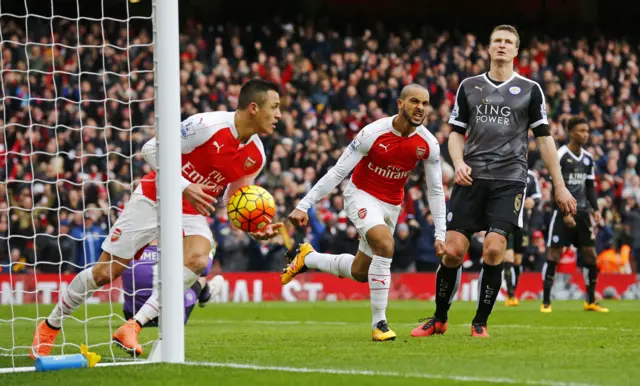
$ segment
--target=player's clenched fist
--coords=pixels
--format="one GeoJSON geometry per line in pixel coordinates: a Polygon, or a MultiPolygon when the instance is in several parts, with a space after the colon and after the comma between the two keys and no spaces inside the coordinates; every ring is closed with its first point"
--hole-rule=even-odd
{"type": "Polygon", "coordinates": [[[215,212],[215,208],[213,205],[218,201],[213,197],[207,193],[215,194],[215,187],[192,183],[185,188],[183,195],[192,206],[202,215],[207,216],[215,212]]]}
{"type": "Polygon", "coordinates": [[[307,225],[309,220],[309,217],[307,213],[299,209],[295,209],[289,214],[288,218],[291,222],[294,225],[298,227],[307,225]]]}
{"type": "Polygon", "coordinates": [[[457,185],[464,186],[471,186],[473,181],[471,177],[471,167],[470,167],[464,163],[461,163],[455,166],[455,176],[454,181],[457,185]]]}

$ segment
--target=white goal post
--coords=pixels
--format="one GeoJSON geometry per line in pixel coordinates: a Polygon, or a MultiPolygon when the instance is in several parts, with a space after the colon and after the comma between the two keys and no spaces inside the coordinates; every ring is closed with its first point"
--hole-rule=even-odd
{"type": "Polygon", "coordinates": [[[180,134],[179,25],[178,0],[108,0],[94,1],[72,0],[0,0],[0,233],[0,330],[0,373],[34,370],[33,361],[28,357],[36,325],[46,318],[73,275],[96,261],[101,251],[100,246],[143,174],[140,153],[141,144],[156,135],[158,150],[158,236],[160,307],[158,338],[141,342],[149,356],[132,359],[111,345],[111,335],[124,321],[122,309],[123,292],[118,283],[85,295],[87,303],[64,321],[51,354],[78,354],[81,343],[103,356],[100,365],[156,362],[184,363],[183,245],[181,225],[182,197],[180,190],[181,170],[180,134]]]}
{"type": "Polygon", "coordinates": [[[154,0],[154,27],[156,53],[155,58],[156,78],[156,111],[158,156],[159,160],[158,171],[158,192],[160,235],[159,242],[161,301],[159,337],[151,359],[155,360],[155,351],[160,351],[162,362],[184,363],[184,323],[183,319],[184,307],[182,270],[183,262],[183,245],[181,224],[182,196],[179,189],[181,176],[180,121],[179,40],[178,0],[154,0]]]}

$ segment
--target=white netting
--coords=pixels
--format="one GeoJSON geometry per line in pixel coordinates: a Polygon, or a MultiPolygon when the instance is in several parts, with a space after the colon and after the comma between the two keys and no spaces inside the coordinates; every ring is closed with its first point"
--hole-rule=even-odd
{"type": "MultiPolygon", "coordinates": [[[[34,330],[38,322],[46,318],[58,299],[58,295],[79,271],[95,263],[101,254],[100,246],[136,184],[148,169],[139,153],[144,142],[154,135],[154,90],[153,35],[150,2],[131,4],[126,0],[101,2],[76,0],[26,1],[0,0],[1,119],[0,150],[0,332],[0,368],[33,365],[28,356],[34,330]]],[[[77,353],[81,342],[103,355],[103,361],[127,359],[124,354],[111,348],[110,336],[123,320],[120,290],[115,286],[97,292],[64,323],[53,353],[77,353]]]]}

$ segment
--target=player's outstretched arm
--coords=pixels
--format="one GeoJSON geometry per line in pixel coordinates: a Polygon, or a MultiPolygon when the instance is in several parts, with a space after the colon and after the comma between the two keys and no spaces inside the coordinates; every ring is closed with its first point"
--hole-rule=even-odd
{"type": "Polygon", "coordinates": [[[571,194],[566,187],[562,175],[556,148],[555,142],[551,136],[547,135],[548,136],[540,136],[536,137],[537,145],[543,161],[551,176],[555,191],[555,198],[560,209],[563,213],[568,214],[575,215],[577,206],[575,198],[571,194]]]}

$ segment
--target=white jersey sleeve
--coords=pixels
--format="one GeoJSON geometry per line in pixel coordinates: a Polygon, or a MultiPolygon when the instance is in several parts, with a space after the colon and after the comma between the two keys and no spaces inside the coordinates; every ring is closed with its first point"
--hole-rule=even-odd
{"type": "Polygon", "coordinates": [[[223,195],[223,200],[225,209],[231,196],[240,188],[244,186],[253,185],[257,176],[258,176],[264,167],[267,161],[266,156],[263,145],[258,135],[255,133],[251,140],[255,142],[260,151],[262,156],[262,160],[260,168],[255,172],[249,175],[246,175],[236,180],[229,183],[223,195]]]}
{"type": "Polygon", "coordinates": [[[307,212],[311,207],[328,194],[339,184],[343,181],[356,166],[360,162],[363,157],[367,155],[375,140],[382,131],[378,125],[373,126],[375,122],[362,129],[345,150],[337,162],[314,186],[298,204],[297,209],[307,212]]]}
{"type": "Polygon", "coordinates": [[[442,170],[440,158],[440,148],[436,138],[431,133],[427,132],[424,136],[428,143],[430,151],[429,156],[423,163],[426,178],[427,188],[427,196],[430,209],[434,220],[435,230],[435,239],[445,241],[446,233],[446,221],[445,223],[446,211],[445,196],[442,179],[442,170]]]}
{"type": "MultiPolygon", "coordinates": [[[[181,123],[181,153],[186,154],[190,153],[203,144],[213,136],[217,130],[229,126],[229,115],[233,116],[233,113],[201,113],[193,115],[188,118],[181,123]]],[[[157,170],[157,142],[155,137],[144,143],[141,154],[145,161],[150,165],[153,170],[157,170]]],[[[182,190],[192,183],[182,176],[182,190]]]]}

